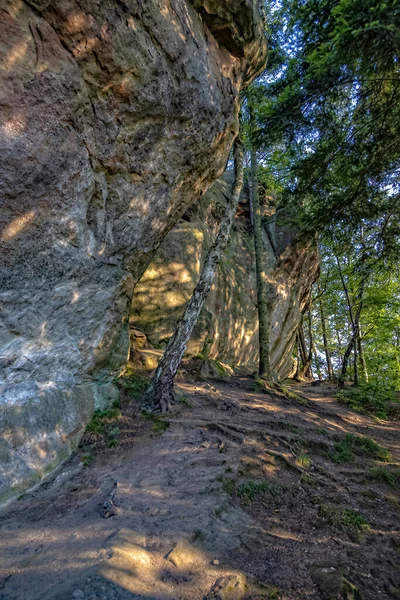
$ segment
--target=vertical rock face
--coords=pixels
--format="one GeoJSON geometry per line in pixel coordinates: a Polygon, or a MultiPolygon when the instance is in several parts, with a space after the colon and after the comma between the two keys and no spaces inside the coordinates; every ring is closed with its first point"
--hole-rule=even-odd
{"type": "Polygon", "coordinates": [[[94,407],[112,402],[116,390],[107,381],[107,373],[121,363],[128,353],[126,316],[133,288],[167,231],[223,171],[232,142],[237,132],[238,92],[264,66],[266,49],[256,0],[229,0],[222,11],[217,2],[178,0],[0,0],[0,262],[0,394],[1,400],[0,497],[26,487],[68,453],[79,438],[94,407]]]}
{"type": "MultiPolygon", "coordinates": [[[[190,211],[166,237],[151,264],[136,287],[133,299],[131,321],[133,326],[143,330],[151,344],[157,348],[163,347],[174,330],[176,321],[180,317],[198,279],[202,261],[214,237],[231,188],[232,177],[229,172],[215,183],[196,207],[190,211]]],[[[254,246],[248,210],[249,206],[247,194],[244,189],[241,204],[227,250],[219,266],[213,287],[188,347],[189,354],[209,353],[209,357],[234,365],[245,365],[256,369],[258,358],[258,322],[254,246]]],[[[289,375],[293,367],[292,354],[297,328],[309,297],[311,285],[316,280],[319,269],[319,257],[315,243],[301,243],[278,209],[277,215],[264,218],[264,243],[268,278],[275,290],[270,334],[271,354],[271,366],[278,379],[283,379],[289,375]]],[[[145,350],[141,355],[151,358],[151,351],[145,350]]]]}

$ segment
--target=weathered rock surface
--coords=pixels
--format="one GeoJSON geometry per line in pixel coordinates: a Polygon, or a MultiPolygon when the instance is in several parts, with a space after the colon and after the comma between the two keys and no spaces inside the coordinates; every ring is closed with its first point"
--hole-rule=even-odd
{"type": "Polygon", "coordinates": [[[312,577],[319,590],[322,600],[361,600],[361,597],[356,587],[345,578],[338,565],[327,563],[313,565],[311,572],[312,577]]]}
{"type": "Polygon", "coordinates": [[[219,578],[212,588],[207,596],[207,600],[243,600],[246,595],[246,577],[242,574],[235,575],[230,575],[219,578]]]}
{"type": "MultiPolygon", "coordinates": [[[[188,212],[175,228],[168,234],[151,264],[136,287],[132,304],[131,327],[139,327],[156,348],[163,347],[171,334],[197,282],[202,261],[215,235],[230,189],[232,178],[229,171],[203,196],[199,204],[188,212]]],[[[220,264],[212,290],[188,346],[188,352],[192,354],[201,353],[226,364],[256,366],[258,354],[258,323],[253,241],[249,215],[247,193],[245,189],[228,248],[220,264]]],[[[316,279],[319,268],[319,258],[315,244],[300,242],[280,211],[275,215],[268,217],[269,207],[264,204],[264,238],[268,275],[276,290],[272,319],[271,342],[271,364],[278,378],[282,380],[292,371],[292,353],[297,328],[308,299],[311,285],[316,279]]],[[[205,363],[209,371],[211,363],[205,363]]]]}
{"type": "Polygon", "coordinates": [[[107,0],[0,0],[0,142],[2,153],[0,164],[0,307],[0,348],[1,444],[0,499],[27,487],[68,453],[77,443],[94,406],[108,405],[116,392],[106,379],[110,369],[116,369],[127,356],[128,343],[126,315],[134,286],[166,233],[222,172],[238,126],[238,92],[264,66],[266,49],[256,0],[218,2],[194,0],[107,0]]]}

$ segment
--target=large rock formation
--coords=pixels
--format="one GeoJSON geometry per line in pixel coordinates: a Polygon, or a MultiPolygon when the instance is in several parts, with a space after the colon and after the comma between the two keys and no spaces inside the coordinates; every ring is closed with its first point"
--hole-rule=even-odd
{"type": "MultiPolygon", "coordinates": [[[[202,261],[215,235],[231,189],[233,175],[229,172],[217,181],[198,203],[165,238],[154,259],[135,289],[132,306],[131,324],[132,338],[138,338],[135,329],[144,331],[149,345],[156,349],[164,347],[197,282],[202,261]]],[[[188,346],[188,352],[192,354],[200,353],[232,365],[245,365],[256,369],[258,357],[258,319],[253,236],[252,238],[248,197],[245,189],[242,194],[240,205],[227,250],[220,263],[213,287],[188,346]]],[[[262,202],[264,214],[264,242],[268,279],[275,289],[275,299],[273,304],[271,336],[271,366],[278,379],[282,380],[289,375],[293,368],[292,352],[300,319],[308,301],[311,286],[318,276],[319,258],[315,243],[301,241],[281,208],[277,213],[265,197],[262,202]]],[[[150,347],[140,351],[141,357],[148,366],[154,366],[153,362],[158,356],[150,347]]]]}
{"type": "Polygon", "coordinates": [[[238,92],[264,67],[266,48],[256,0],[190,0],[0,0],[0,148],[1,245],[0,284],[0,394],[1,398],[0,499],[29,486],[70,452],[80,437],[94,407],[107,405],[115,396],[115,389],[108,380],[109,369],[117,368],[128,354],[127,315],[133,288],[166,233],[222,172],[238,127],[238,92]]]}

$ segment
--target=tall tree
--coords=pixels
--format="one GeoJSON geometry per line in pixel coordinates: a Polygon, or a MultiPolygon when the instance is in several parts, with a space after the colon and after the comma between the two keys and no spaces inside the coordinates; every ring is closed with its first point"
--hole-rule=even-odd
{"type": "Polygon", "coordinates": [[[243,146],[239,135],[236,139],[234,146],[234,167],[235,177],[230,198],[220,225],[220,229],[215,242],[208,252],[197,284],[182,316],[179,320],[175,330],[160,361],[150,386],[144,397],[144,401],[153,405],[162,412],[168,412],[174,397],[174,380],[182,360],[186,347],[211,288],[217,267],[228,242],[231,229],[236,212],[243,184],[243,146]]]}
{"type": "Polygon", "coordinates": [[[327,327],[324,308],[323,303],[323,293],[321,289],[320,285],[318,285],[319,299],[319,308],[322,331],[323,345],[325,354],[328,379],[331,380],[333,379],[333,373],[332,364],[328,342],[327,327]]]}
{"type": "Polygon", "coordinates": [[[271,303],[268,292],[268,284],[265,260],[265,248],[264,248],[262,219],[259,194],[258,168],[256,151],[254,147],[251,150],[251,198],[253,221],[254,244],[256,265],[257,295],[258,320],[259,330],[259,376],[269,381],[271,380],[270,352],[271,303]]]}

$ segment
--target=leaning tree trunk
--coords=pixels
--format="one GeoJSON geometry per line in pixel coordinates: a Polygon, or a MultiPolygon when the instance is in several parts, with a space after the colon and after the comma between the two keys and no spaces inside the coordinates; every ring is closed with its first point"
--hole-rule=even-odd
{"type": "Polygon", "coordinates": [[[341,376],[340,374],[339,383],[340,387],[344,387],[344,384],[346,376],[350,358],[354,343],[354,335],[352,335],[348,345],[345,352],[343,356],[342,363],[341,376]]]}
{"type": "Polygon", "coordinates": [[[252,191],[251,195],[253,219],[253,226],[256,268],[257,292],[257,298],[259,329],[259,376],[267,380],[271,381],[270,352],[270,330],[271,308],[268,296],[268,285],[264,256],[265,251],[262,233],[262,223],[258,184],[258,171],[256,151],[251,149],[251,185],[252,191]]]}
{"type": "Polygon", "coordinates": [[[309,351],[307,351],[306,342],[303,327],[303,317],[302,318],[298,330],[299,339],[300,343],[301,355],[303,366],[299,374],[300,378],[312,379],[313,377],[311,364],[312,360],[312,346],[310,345],[309,351]]]}
{"type": "Polygon", "coordinates": [[[180,320],[178,322],[175,330],[160,361],[149,389],[145,394],[144,401],[153,405],[162,412],[168,412],[174,395],[173,389],[175,377],[183,357],[186,347],[211,287],[218,264],[227,245],[243,184],[243,148],[239,137],[235,141],[234,150],[235,178],[230,199],[227,205],[224,216],[221,222],[219,233],[205,260],[198,282],[180,320]]]}

